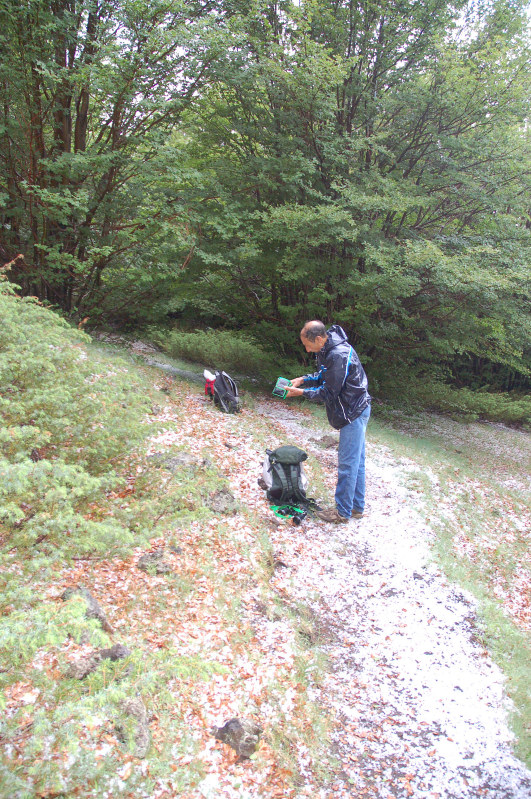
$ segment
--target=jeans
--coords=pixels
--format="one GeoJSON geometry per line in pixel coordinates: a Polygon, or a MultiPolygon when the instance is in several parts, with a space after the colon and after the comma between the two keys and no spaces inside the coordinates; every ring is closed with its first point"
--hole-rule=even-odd
{"type": "Polygon", "coordinates": [[[340,435],[338,455],[338,478],[335,496],[335,500],[338,512],[342,516],[349,518],[353,510],[363,512],[365,500],[365,434],[370,415],[370,404],[359,417],[340,429],[340,435]]]}

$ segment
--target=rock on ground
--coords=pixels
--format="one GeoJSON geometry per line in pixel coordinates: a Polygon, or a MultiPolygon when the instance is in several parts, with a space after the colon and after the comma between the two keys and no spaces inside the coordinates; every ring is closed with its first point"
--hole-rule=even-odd
{"type": "Polygon", "coordinates": [[[125,743],[129,743],[131,738],[134,747],[133,754],[139,758],[145,758],[148,752],[151,744],[151,733],[148,724],[148,716],[146,708],[141,699],[137,697],[124,699],[120,704],[120,717],[115,724],[115,728],[119,738],[125,743]]]}
{"type": "Polygon", "coordinates": [[[220,727],[214,727],[211,732],[215,738],[225,743],[235,750],[239,757],[243,759],[249,758],[257,749],[261,735],[263,731],[262,727],[252,721],[244,719],[232,718],[226,722],[220,727]]]}

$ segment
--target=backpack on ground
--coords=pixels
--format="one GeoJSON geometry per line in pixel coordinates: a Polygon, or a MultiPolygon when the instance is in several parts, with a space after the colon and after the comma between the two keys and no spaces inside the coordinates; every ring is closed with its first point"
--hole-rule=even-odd
{"type": "Polygon", "coordinates": [[[278,505],[291,504],[300,504],[307,505],[312,501],[307,498],[306,492],[308,485],[308,480],[301,463],[308,457],[306,452],[294,446],[286,445],[273,450],[267,450],[263,465],[262,483],[267,493],[267,498],[278,505]]]}
{"type": "Polygon", "coordinates": [[[216,370],[214,375],[206,370],[204,371],[205,381],[205,394],[213,399],[214,403],[223,411],[227,413],[235,413],[241,411],[241,405],[236,382],[227,373],[223,371],[216,370]]]}

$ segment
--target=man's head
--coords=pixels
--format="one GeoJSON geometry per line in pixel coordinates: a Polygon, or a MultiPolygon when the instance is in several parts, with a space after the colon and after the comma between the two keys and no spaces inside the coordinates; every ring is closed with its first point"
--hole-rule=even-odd
{"type": "Polygon", "coordinates": [[[307,352],[311,352],[316,353],[320,351],[325,344],[328,338],[325,326],[322,321],[316,320],[306,322],[301,331],[300,335],[301,341],[307,352]]]}

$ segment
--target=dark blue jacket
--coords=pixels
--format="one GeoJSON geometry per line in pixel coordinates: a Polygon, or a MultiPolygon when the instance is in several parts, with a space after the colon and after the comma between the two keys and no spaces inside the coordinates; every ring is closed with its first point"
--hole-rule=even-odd
{"type": "Polygon", "coordinates": [[[338,430],[355,419],[367,408],[371,401],[368,391],[368,381],[358,356],[348,341],[345,333],[339,325],[333,325],[327,332],[328,339],[324,346],[316,355],[318,371],[311,375],[305,375],[303,385],[304,397],[312,401],[325,403],[329,424],[338,430]]]}

